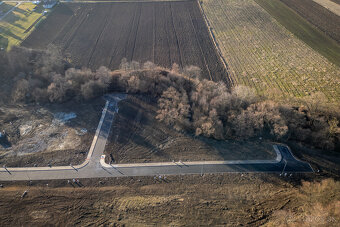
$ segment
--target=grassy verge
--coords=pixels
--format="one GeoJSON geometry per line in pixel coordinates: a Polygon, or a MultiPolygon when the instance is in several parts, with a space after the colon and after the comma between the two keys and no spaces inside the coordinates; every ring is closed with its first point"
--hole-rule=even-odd
{"type": "Polygon", "coordinates": [[[317,51],[328,59],[328,60],[337,65],[340,66],[340,47],[335,41],[328,37],[323,33],[311,24],[288,7],[283,3],[277,0],[255,0],[258,4],[274,17],[278,22],[291,32],[297,37],[302,40],[312,48],[317,51]]]}
{"type": "Polygon", "coordinates": [[[42,16],[44,9],[42,5],[36,5],[32,3],[21,3],[19,6],[6,16],[0,21],[0,47],[9,50],[12,46],[16,45],[20,45],[21,42],[33,31],[35,26],[37,26],[39,21],[45,18],[45,16],[42,16]]]}

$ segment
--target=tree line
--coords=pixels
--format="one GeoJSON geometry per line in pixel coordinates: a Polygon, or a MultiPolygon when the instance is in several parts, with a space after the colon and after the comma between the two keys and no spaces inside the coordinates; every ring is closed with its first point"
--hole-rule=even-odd
{"type": "Polygon", "coordinates": [[[204,136],[219,140],[234,139],[245,139],[261,137],[284,142],[292,140],[324,149],[331,150],[339,149],[340,134],[339,121],[339,107],[334,104],[329,104],[327,98],[321,93],[312,94],[299,100],[293,104],[283,104],[257,96],[254,90],[245,86],[237,86],[229,89],[224,83],[201,79],[200,69],[194,66],[190,66],[182,68],[175,64],[169,69],[162,68],[151,62],[141,63],[123,59],[118,70],[112,71],[103,66],[95,71],[85,68],[79,69],[73,68],[71,64],[65,60],[58,48],[50,46],[44,51],[40,51],[14,47],[12,51],[0,54],[0,61],[5,63],[0,65],[1,80],[6,82],[1,84],[2,102],[6,103],[34,102],[39,103],[52,102],[64,102],[71,99],[80,100],[88,100],[102,95],[108,92],[123,92],[133,94],[145,94],[158,98],[158,109],[156,118],[179,131],[189,132],[198,136],[204,136]]]}

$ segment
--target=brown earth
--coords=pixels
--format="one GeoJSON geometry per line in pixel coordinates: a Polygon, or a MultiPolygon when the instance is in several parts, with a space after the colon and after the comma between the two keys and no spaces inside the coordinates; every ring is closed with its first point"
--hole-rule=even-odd
{"type": "Polygon", "coordinates": [[[196,1],[184,1],[182,2],[163,2],[105,3],[85,4],[67,3],[59,4],[55,9],[22,44],[24,47],[43,48],[52,43],[61,47],[64,53],[68,54],[73,64],[79,67],[89,67],[94,70],[103,65],[116,70],[124,58],[141,62],[151,61],[160,66],[169,67],[174,63],[184,66],[193,65],[200,67],[205,78],[216,80],[227,80],[227,75],[214,47],[196,1]]]}
{"type": "Polygon", "coordinates": [[[322,6],[311,0],[280,0],[283,2],[289,7],[295,11],[312,24],[328,35],[339,43],[340,43],[340,17],[336,15],[322,6]]]}
{"type": "MultiPolygon", "coordinates": [[[[301,178],[307,177],[302,175],[295,175],[289,178],[278,178],[278,176],[266,174],[215,174],[200,176],[191,175],[181,176],[169,176],[162,180],[156,180],[152,177],[95,179],[89,180],[85,179],[80,181],[81,187],[66,181],[33,182],[32,186],[27,186],[23,183],[14,185],[7,183],[0,190],[0,226],[7,226],[104,226],[198,226],[261,226],[269,221],[274,222],[274,226],[292,226],[297,221],[305,220],[309,216],[308,209],[315,207],[319,203],[326,208],[328,204],[340,201],[339,183],[329,180],[321,184],[315,183],[304,183],[301,187],[301,178]],[[283,216],[283,220],[290,221],[289,225],[279,225],[276,221],[276,213],[284,211],[291,212],[283,216]],[[25,190],[29,191],[23,199],[21,196],[25,190]]],[[[339,214],[328,213],[329,217],[322,213],[322,218],[327,218],[328,224],[319,226],[336,226],[339,222],[339,214]]],[[[312,226],[307,221],[304,226],[312,226]]],[[[321,222],[325,219],[316,219],[321,222]]]]}
{"type": "Polygon", "coordinates": [[[50,104],[42,106],[38,105],[14,105],[10,106],[6,105],[1,106],[0,123],[1,131],[5,129],[10,146],[6,148],[0,145],[0,165],[17,167],[30,166],[47,166],[49,162],[52,165],[68,165],[71,163],[74,165],[82,163],[85,159],[90,146],[101,115],[101,110],[105,103],[101,97],[90,102],[85,102],[81,103],[72,101],[61,104],[50,104]],[[55,115],[61,113],[76,113],[76,118],[71,119],[66,122],[62,122],[55,118],[55,115]]]}
{"type": "Polygon", "coordinates": [[[107,162],[111,161],[111,155],[116,163],[148,162],[180,160],[183,161],[209,160],[269,159],[275,159],[276,155],[270,142],[266,142],[258,139],[250,141],[219,141],[212,139],[201,137],[196,137],[191,134],[179,132],[156,119],[158,109],[156,100],[150,98],[145,96],[127,96],[129,97],[119,103],[119,112],[115,117],[108,140],[108,143],[105,150],[106,158],[107,162]]]}

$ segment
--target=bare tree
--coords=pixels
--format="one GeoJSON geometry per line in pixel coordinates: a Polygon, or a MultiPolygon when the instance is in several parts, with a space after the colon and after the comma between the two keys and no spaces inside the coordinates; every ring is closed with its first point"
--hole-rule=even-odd
{"type": "Polygon", "coordinates": [[[26,79],[22,79],[18,81],[16,85],[13,93],[12,94],[12,98],[14,101],[15,102],[24,101],[26,98],[28,94],[29,90],[29,83],[26,79]]]}
{"type": "Polygon", "coordinates": [[[183,89],[181,92],[177,91],[174,87],[171,87],[165,91],[159,100],[159,105],[160,109],[158,110],[156,118],[172,126],[177,130],[181,130],[190,128],[189,118],[190,116],[190,106],[188,102],[188,97],[185,91],[183,89]]]}

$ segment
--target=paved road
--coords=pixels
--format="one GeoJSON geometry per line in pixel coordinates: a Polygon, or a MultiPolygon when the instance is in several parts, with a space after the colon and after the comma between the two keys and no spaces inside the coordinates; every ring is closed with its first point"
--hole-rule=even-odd
{"type": "Polygon", "coordinates": [[[118,109],[117,103],[121,100],[125,98],[125,95],[109,95],[105,97],[107,101],[93,141],[88,156],[83,164],[75,166],[40,167],[18,168],[10,168],[2,167],[0,170],[0,181],[31,180],[69,179],[78,178],[116,177],[133,176],[175,175],[186,174],[222,173],[229,172],[275,172],[280,173],[285,172],[289,173],[294,172],[314,172],[309,164],[296,159],[292,154],[289,148],[284,145],[274,145],[273,148],[277,155],[276,160],[259,160],[225,161],[179,162],[147,163],[125,164],[115,164],[111,165],[104,162],[105,158],[103,154],[114,116],[118,109]]]}

